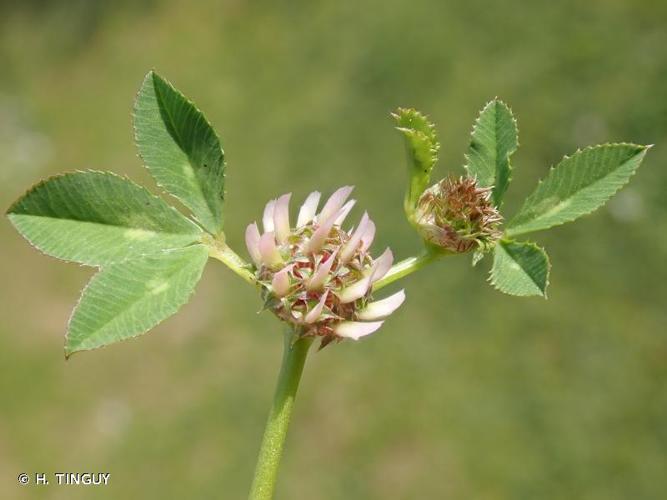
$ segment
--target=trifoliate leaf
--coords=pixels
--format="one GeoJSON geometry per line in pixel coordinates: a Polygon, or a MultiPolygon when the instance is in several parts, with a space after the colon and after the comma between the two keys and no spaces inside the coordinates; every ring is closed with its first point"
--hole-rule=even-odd
{"type": "Polygon", "coordinates": [[[106,172],[86,171],[65,174],[50,178],[36,185],[9,208],[8,217],[19,232],[33,245],[48,255],[89,265],[109,264],[185,246],[198,241],[203,233],[198,226],[162,200],[128,179],[106,172]]]}
{"type": "Polygon", "coordinates": [[[223,152],[217,135],[202,113],[169,83],[151,71],[146,77],[136,99],[134,113],[135,140],[142,158],[158,184],[188,207],[206,230],[215,235],[221,232],[223,221],[222,213],[225,166],[223,152]]]}
{"type": "Polygon", "coordinates": [[[550,266],[547,254],[543,249],[532,243],[503,240],[494,247],[494,259],[490,277],[491,284],[499,290],[510,295],[523,296],[531,296],[540,295],[546,297],[546,291],[550,266]]]}
{"type": "Polygon", "coordinates": [[[646,154],[648,147],[634,144],[609,144],[586,148],[561,161],[538,185],[534,192],[527,198],[519,212],[508,224],[507,234],[511,236],[545,229],[574,220],[599,208],[626,183],[638,167],[646,154]]]}
{"type": "Polygon", "coordinates": [[[477,178],[478,186],[483,187],[493,187],[492,198],[495,206],[499,207],[509,184],[511,176],[510,156],[515,152],[518,146],[518,132],[516,122],[509,107],[500,100],[494,99],[483,108],[476,121],[471,136],[471,141],[466,156],[467,163],[465,167],[469,175],[477,178]]]}
{"type": "Polygon", "coordinates": [[[94,276],[83,292],[79,303],[73,313],[66,338],[65,351],[67,356],[78,351],[94,349],[140,335],[175,313],[187,302],[200,278],[208,257],[208,248],[198,244],[182,249],[166,252],[158,256],[145,257],[127,262],[107,266],[94,276]]]}

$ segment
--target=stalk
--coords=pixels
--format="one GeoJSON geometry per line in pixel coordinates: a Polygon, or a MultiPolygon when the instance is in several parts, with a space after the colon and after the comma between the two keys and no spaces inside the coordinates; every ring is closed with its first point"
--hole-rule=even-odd
{"type": "Polygon", "coordinates": [[[215,239],[209,235],[205,235],[201,240],[208,248],[210,257],[217,259],[226,265],[235,273],[248,283],[254,285],[258,285],[254,275],[250,270],[248,263],[232,250],[224,241],[224,236],[215,239]]]}
{"type": "Polygon", "coordinates": [[[281,368],[273,401],[263,436],[250,493],[249,500],[272,500],[274,492],[278,470],[297,390],[309,348],[312,343],[313,338],[303,338],[293,341],[293,334],[291,330],[287,330],[285,334],[284,349],[281,368]]]}
{"type": "Polygon", "coordinates": [[[393,265],[384,277],[377,281],[373,286],[373,290],[376,291],[412,273],[421,269],[444,254],[439,254],[428,250],[421,254],[421,255],[408,258],[393,265]]]}

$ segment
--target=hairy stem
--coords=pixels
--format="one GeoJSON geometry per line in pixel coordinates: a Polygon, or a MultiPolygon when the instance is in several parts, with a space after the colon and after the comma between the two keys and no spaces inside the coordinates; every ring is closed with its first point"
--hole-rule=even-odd
{"type": "Polygon", "coordinates": [[[373,286],[374,291],[378,290],[422,268],[436,259],[441,256],[434,252],[426,251],[418,256],[411,257],[394,264],[383,278],[377,281],[373,286]]]}
{"type": "Polygon", "coordinates": [[[272,406],[270,411],[260,449],[251,490],[249,496],[249,500],[270,500],[273,496],[279,466],[296,394],[308,351],[313,339],[309,338],[303,338],[293,341],[293,332],[289,329],[285,334],[284,352],[282,360],[282,364],[272,406]]]}
{"type": "Polygon", "coordinates": [[[254,275],[250,270],[248,263],[237,254],[222,240],[211,237],[207,234],[202,241],[209,248],[209,256],[222,262],[234,272],[251,285],[258,285],[254,275]]]}

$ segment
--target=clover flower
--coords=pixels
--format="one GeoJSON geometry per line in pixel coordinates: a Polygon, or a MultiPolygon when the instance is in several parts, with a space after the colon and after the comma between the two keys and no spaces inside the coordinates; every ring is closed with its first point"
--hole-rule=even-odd
{"type": "Polygon", "coordinates": [[[440,181],[423,192],[418,201],[415,212],[416,227],[423,238],[430,243],[444,250],[456,253],[464,253],[474,249],[487,250],[501,237],[499,227],[502,217],[491,201],[492,188],[479,188],[474,177],[461,177],[457,179],[449,177],[440,181]]]}
{"type": "Polygon", "coordinates": [[[387,273],[393,262],[393,255],[389,247],[376,260],[370,255],[369,249],[375,234],[375,225],[365,212],[356,228],[346,231],[341,226],[356,201],[347,200],[354,187],[347,186],[336,190],[316,215],[321,193],[313,191],[301,206],[295,228],[290,225],[289,209],[290,193],[268,202],[263,215],[263,235],[255,222],[248,226],[245,235],[247,249],[255,265],[255,277],[262,286],[265,306],[281,319],[291,325],[299,336],[320,336],[322,346],[347,338],[357,340],[376,331],[387,317],[401,305],[405,298],[404,290],[378,301],[372,301],[371,295],[373,284],[387,273]]]}

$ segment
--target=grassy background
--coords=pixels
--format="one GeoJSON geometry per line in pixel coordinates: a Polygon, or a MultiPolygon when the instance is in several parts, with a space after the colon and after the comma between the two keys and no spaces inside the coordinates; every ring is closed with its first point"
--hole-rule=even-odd
{"type": "MultiPolygon", "coordinates": [[[[130,112],[134,95],[146,71],[154,67],[199,104],[220,132],[229,161],[227,231],[230,243],[241,251],[243,227],[258,217],[266,199],[290,190],[301,200],[312,188],[330,192],[340,184],[356,184],[356,197],[378,222],[378,251],[390,244],[401,258],[415,252],[419,243],[400,212],[405,179],[403,145],[387,114],[399,105],[421,108],[437,122],[443,146],[438,173],[460,172],[471,123],[484,102],[496,94],[510,103],[519,120],[521,148],[514,157],[515,179],[508,193],[507,212],[511,214],[539,177],[564,154],[591,143],[622,140],[657,144],[632,182],[608,207],[581,221],[534,237],[550,251],[553,268],[549,301],[501,296],[485,283],[488,262],[471,270],[468,258],[451,259],[406,280],[408,302],[375,337],[325,350],[309,359],[278,487],[278,499],[658,499],[667,497],[667,266],[667,29],[667,3],[656,0],[607,0],[543,2],[419,1],[316,2],[166,1],[0,1],[0,206],[5,207],[39,178],[67,170],[90,168],[115,170],[153,187],[132,146],[130,112]]],[[[220,263],[211,262],[191,304],[143,338],[63,361],[62,344],[68,315],[92,270],[55,261],[30,249],[4,219],[0,223],[2,294],[0,302],[0,497],[14,499],[245,498],[279,360],[281,343],[277,322],[267,314],[256,315],[260,300],[220,263]],[[16,475],[20,472],[107,471],[112,475],[109,488],[17,486],[16,475]]]]}

